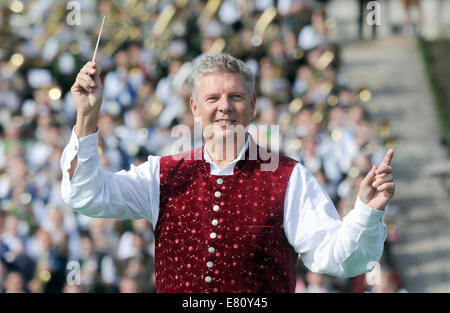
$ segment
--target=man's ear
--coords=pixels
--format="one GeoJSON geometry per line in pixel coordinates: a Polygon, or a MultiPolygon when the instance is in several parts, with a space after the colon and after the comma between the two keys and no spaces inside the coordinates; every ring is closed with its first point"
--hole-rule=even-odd
{"type": "Polygon", "coordinates": [[[254,116],[256,103],[256,95],[255,92],[251,98],[250,102],[251,106],[251,114],[252,112],[251,116],[254,116]]]}
{"type": "Polygon", "coordinates": [[[198,106],[195,101],[194,97],[191,96],[190,101],[190,107],[192,112],[195,118],[196,117],[198,116],[198,106]]]}

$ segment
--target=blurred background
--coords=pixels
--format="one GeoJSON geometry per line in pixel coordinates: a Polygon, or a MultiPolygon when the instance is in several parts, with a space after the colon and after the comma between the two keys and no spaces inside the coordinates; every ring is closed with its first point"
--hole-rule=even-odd
{"type": "MultiPolygon", "coordinates": [[[[193,66],[200,56],[210,53],[227,52],[245,61],[256,76],[257,108],[253,125],[280,125],[280,138],[274,138],[280,152],[302,162],[315,176],[330,195],[341,217],[352,209],[360,182],[373,163],[379,164],[388,148],[395,148],[393,167],[397,193],[385,211],[388,234],[382,259],[373,272],[348,279],[341,279],[309,272],[299,260],[297,268],[297,292],[450,292],[450,0],[257,0],[132,0],[112,1],[1,0],[0,8],[0,292],[154,292],[154,254],[152,226],[146,220],[128,221],[89,218],[74,212],[62,202],[60,192],[61,172],[59,164],[62,150],[69,140],[77,116],[69,90],[80,68],[92,58],[102,17],[107,15],[96,59],[101,68],[104,87],[99,146],[104,170],[115,171],[145,162],[148,154],[167,155],[177,138],[171,136],[171,129],[179,123],[193,127],[193,118],[188,105],[190,93],[187,81],[193,66]],[[79,285],[68,282],[79,266],[79,285]]],[[[253,134],[260,144],[270,147],[272,133],[253,134]]]]}

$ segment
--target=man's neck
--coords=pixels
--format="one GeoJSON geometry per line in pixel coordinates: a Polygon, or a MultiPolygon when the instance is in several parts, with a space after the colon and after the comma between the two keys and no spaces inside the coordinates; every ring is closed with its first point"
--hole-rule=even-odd
{"type": "Polygon", "coordinates": [[[212,161],[221,169],[225,168],[227,165],[237,158],[240,152],[245,145],[249,135],[246,132],[245,136],[245,140],[237,140],[236,138],[227,140],[225,138],[223,141],[209,140],[205,141],[205,148],[212,161]]]}

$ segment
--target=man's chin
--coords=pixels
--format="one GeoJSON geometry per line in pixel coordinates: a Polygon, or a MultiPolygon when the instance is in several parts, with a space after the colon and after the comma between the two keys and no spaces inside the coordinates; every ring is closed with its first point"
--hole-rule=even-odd
{"type": "Polygon", "coordinates": [[[239,124],[229,124],[225,125],[211,124],[205,132],[205,137],[208,137],[214,140],[214,141],[218,140],[222,140],[222,141],[231,139],[242,136],[244,139],[245,137],[246,131],[244,126],[239,124]]]}
{"type": "Polygon", "coordinates": [[[212,139],[215,141],[224,141],[233,139],[235,133],[233,130],[227,129],[220,129],[215,131],[211,139],[212,139]]]}

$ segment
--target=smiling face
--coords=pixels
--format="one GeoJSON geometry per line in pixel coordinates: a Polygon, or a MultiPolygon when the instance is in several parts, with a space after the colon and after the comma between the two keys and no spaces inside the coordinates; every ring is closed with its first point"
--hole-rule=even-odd
{"type": "Polygon", "coordinates": [[[203,74],[199,79],[196,88],[197,92],[190,98],[190,106],[195,118],[201,120],[203,130],[205,134],[205,140],[211,139],[208,135],[209,129],[213,129],[215,138],[223,138],[228,137],[233,134],[232,128],[242,124],[243,128],[248,126],[254,113],[256,98],[254,94],[250,95],[244,76],[239,73],[231,73],[216,72],[203,74]]]}

